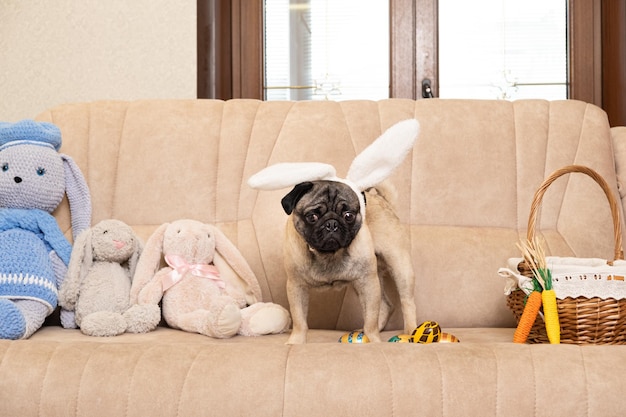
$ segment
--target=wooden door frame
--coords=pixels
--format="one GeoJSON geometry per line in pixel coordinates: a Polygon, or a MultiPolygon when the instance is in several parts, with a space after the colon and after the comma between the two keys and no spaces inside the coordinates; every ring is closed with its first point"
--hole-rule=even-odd
{"type": "Polygon", "coordinates": [[[233,97],[263,99],[264,70],[263,47],[263,0],[231,0],[233,13],[232,17],[233,77],[233,97]]]}
{"type": "Polygon", "coordinates": [[[197,0],[197,98],[212,98],[225,99],[232,98],[232,57],[231,34],[231,0],[197,0]]]}
{"type": "Polygon", "coordinates": [[[602,0],[602,105],[608,116],[611,126],[626,126],[626,0],[602,0]]]}
{"type": "MultiPolygon", "coordinates": [[[[198,98],[246,98],[263,99],[263,0],[197,0],[198,32],[198,98]]],[[[437,42],[438,0],[390,0],[390,97],[421,99],[421,81],[425,78],[431,79],[434,96],[438,96],[437,42]]],[[[602,106],[602,16],[600,2],[593,0],[568,0],[568,28],[569,76],[568,97],[602,106]]]]}
{"type": "Polygon", "coordinates": [[[569,55],[568,76],[568,98],[575,99],[602,106],[602,58],[601,31],[602,23],[600,2],[595,0],[568,0],[568,51],[569,55]]]}
{"type": "Polygon", "coordinates": [[[218,99],[245,98],[263,99],[263,0],[197,0],[197,98],[214,98],[218,99]]]}

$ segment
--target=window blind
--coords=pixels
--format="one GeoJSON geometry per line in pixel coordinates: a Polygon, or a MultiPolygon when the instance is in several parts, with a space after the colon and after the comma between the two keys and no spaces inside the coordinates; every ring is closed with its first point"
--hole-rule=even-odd
{"type": "Polygon", "coordinates": [[[443,98],[486,98],[513,99],[530,98],[563,99],[567,97],[567,0],[562,0],[439,0],[439,95],[443,98]]]}
{"type": "Polygon", "coordinates": [[[265,96],[267,100],[296,99],[306,99],[319,100],[380,99],[389,97],[389,2],[385,0],[265,0],[264,14],[265,18],[265,96]]]}

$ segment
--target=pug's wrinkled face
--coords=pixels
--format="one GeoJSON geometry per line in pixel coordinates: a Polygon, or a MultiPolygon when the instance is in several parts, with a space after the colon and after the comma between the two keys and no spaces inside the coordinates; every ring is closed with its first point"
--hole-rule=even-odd
{"type": "Polygon", "coordinates": [[[310,247],[321,253],[331,253],[343,248],[348,248],[362,226],[359,200],[354,190],[344,183],[333,181],[315,181],[297,184],[292,191],[283,198],[281,202],[286,214],[293,214],[294,225],[299,234],[303,237],[310,247]]]}

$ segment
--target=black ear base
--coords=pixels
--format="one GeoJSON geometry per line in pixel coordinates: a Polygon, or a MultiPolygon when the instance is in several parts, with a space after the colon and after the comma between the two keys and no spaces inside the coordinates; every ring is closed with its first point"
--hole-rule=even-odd
{"type": "Polygon", "coordinates": [[[281,204],[286,214],[290,215],[297,204],[301,198],[313,188],[314,184],[311,182],[302,182],[304,183],[297,184],[286,196],[281,199],[281,204]]]}

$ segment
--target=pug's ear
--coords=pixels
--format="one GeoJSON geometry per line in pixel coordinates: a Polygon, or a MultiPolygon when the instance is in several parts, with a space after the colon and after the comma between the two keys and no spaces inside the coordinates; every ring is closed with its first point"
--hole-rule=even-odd
{"type": "Polygon", "coordinates": [[[281,201],[282,206],[286,214],[290,215],[297,204],[301,198],[313,188],[314,184],[311,182],[302,182],[304,183],[297,184],[281,201]]]}

